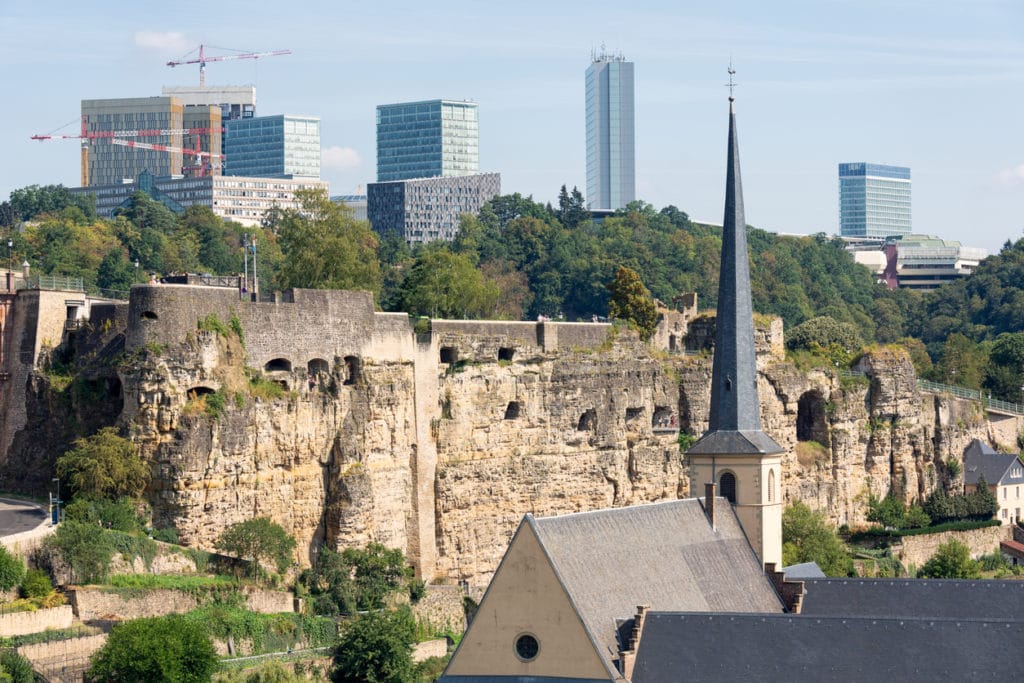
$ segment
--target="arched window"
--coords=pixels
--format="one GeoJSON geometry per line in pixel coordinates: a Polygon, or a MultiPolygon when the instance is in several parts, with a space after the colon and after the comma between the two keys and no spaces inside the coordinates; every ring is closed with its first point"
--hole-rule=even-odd
{"type": "Polygon", "coordinates": [[[725,472],[721,475],[719,484],[721,495],[734,504],[736,503],[736,478],[734,474],[730,472],[725,472]]]}
{"type": "Polygon", "coordinates": [[[769,469],[768,478],[767,502],[771,503],[774,502],[775,496],[775,474],[774,469],[769,469]]]}
{"type": "Polygon", "coordinates": [[[265,371],[270,372],[280,371],[291,372],[292,368],[292,364],[288,359],[282,358],[275,358],[265,364],[264,369],[265,371]]]}

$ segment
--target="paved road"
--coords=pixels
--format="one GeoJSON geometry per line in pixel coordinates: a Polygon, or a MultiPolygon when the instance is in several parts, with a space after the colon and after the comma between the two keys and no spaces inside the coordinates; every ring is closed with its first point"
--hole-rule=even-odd
{"type": "Polygon", "coordinates": [[[47,515],[45,511],[32,504],[10,499],[0,499],[0,537],[31,530],[47,520],[47,515]]]}

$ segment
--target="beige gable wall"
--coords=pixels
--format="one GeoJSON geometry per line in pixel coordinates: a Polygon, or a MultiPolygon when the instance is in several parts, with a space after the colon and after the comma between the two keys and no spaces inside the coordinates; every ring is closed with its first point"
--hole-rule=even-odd
{"type": "Polygon", "coordinates": [[[531,526],[524,522],[520,526],[468,630],[445,672],[446,676],[492,675],[541,676],[613,680],[558,579],[531,526]],[[540,647],[537,657],[530,662],[523,662],[515,655],[514,642],[523,633],[529,633],[538,640],[540,647]]]}

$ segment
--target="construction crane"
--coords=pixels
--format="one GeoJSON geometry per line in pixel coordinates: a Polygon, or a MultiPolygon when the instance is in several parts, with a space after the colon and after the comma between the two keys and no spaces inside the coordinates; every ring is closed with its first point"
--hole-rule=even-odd
{"type": "MultiPolygon", "coordinates": [[[[205,52],[205,45],[201,44],[198,48],[198,58],[186,59],[196,51],[194,50],[178,60],[174,60],[167,62],[167,66],[173,67],[186,64],[194,64],[198,63],[200,66],[200,88],[205,87],[205,71],[207,62],[214,62],[241,59],[257,59],[263,57],[279,56],[292,54],[289,49],[255,53],[254,52],[215,56],[207,56],[205,52]]],[[[221,50],[227,50],[230,48],[214,48],[221,50]]]]}

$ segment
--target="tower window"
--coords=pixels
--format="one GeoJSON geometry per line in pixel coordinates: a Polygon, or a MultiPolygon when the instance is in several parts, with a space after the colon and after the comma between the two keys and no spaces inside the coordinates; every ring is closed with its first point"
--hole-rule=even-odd
{"type": "Polygon", "coordinates": [[[721,496],[725,497],[731,503],[736,504],[736,478],[734,474],[730,472],[724,472],[720,478],[720,490],[721,496]]]}
{"type": "Polygon", "coordinates": [[[774,469],[770,469],[768,477],[767,502],[771,503],[774,502],[775,494],[775,474],[774,469]]]}
{"type": "Polygon", "coordinates": [[[532,634],[522,634],[515,640],[515,652],[517,657],[523,661],[531,661],[536,658],[539,652],[539,642],[532,634]]]}

